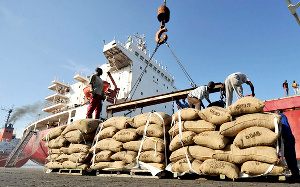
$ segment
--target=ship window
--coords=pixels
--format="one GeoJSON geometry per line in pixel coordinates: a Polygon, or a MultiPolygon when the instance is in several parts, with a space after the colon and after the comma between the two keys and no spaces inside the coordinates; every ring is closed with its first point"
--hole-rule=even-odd
{"type": "Polygon", "coordinates": [[[166,109],[166,104],[165,107],[166,109]]]}
{"type": "Polygon", "coordinates": [[[145,63],[148,64],[149,62],[149,61],[145,59],[145,63]]]}
{"type": "Polygon", "coordinates": [[[166,85],[164,84],[163,84],[164,86],[166,85]]]}
{"type": "Polygon", "coordinates": [[[143,62],[144,58],[143,55],[142,57],[141,55],[140,58],[143,62]]]}
{"type": "Polygon", "coordinates": [[[158,82],[158,79],[157,80],[158,82]]]}
{"type": "Polygon", "coordinates": [[[7,132],[8,132],[8,130],[4,131],[7,132]]]}
{"type": "Polygon", "coordinates": [[[153,68],[155,72],[157,70],[158,69],[154,66],[153,68]]]}
{"type": "Polygon", "coordinates": [[[141,95],[143,95],[143,92],[141,92],[141,95]]]}
{"type": "Polygon", "coordinates": [[[149,67],[152,67],[152,64],[150,62],[149,67]]]}
{"type": "Polygon", "coordinates": [[[142,69],[142,67],[140,66],[141,71],[142,69]]]}
{"type": "Polygon", "coordinates": [[[167,88],[168,90],[168,85],[167,88]]]}
{"type": "Polygon", "coordinates": [[[160,70],[158,70],[157,73],[160,73],[160,70]]]}
{"type": "Polygon", "coordinates": [[[164,75],[165,74],[161,73],[161,76],[164,77],[164,75]]]}
{"type": "Polygon", "coordinates": [[[155,91],[158,92],[158,90],[155,91]]]}
{"type": "Polygon", "coordinates": [[[163,77],[167,80],[167,76],[163,77]]]}
{"type": "Polygon", "coordinates": [[[135,54],[138,58],[139,54],[138,51],[137,53],[136,51],[135,54]]]}
{"type": "Polygon", "coordinates": [[[168,78],[169,83],[170,81],[170,79],[168,78]]]}
{"type": "Polygon", "coordinates": [[[147,73],[147,70],[143,71],[146,73],[147,73]]]}

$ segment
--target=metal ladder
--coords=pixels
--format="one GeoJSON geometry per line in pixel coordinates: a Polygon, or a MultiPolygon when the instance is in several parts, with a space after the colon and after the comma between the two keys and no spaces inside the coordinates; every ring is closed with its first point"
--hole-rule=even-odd
{"type": "Polygon", "coordinates": [[[18,157],[25,147],[33,135],[34,134],[37,132],[33,131],[28,131],[18,143],[14,149],[12,151],[7,159],[7,161],[4,167],[15,167],[15,163],[16,163],[18,157]]]}

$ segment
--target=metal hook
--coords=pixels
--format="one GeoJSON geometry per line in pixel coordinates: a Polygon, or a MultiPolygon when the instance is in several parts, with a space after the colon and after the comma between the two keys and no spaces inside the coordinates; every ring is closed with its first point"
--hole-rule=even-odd
{"type": "Polygon", "coordinates": [[[162,44],[166,42],[168,38],[168,36],[163,32],[167,32],[167,30],[165,26],[162,26],[158,31],[156,34],[155,39],[155,40],[158,44],[162,44]],[[160,38],[162,34],[164,35],[162,36],[164,37],[160,38]]]}

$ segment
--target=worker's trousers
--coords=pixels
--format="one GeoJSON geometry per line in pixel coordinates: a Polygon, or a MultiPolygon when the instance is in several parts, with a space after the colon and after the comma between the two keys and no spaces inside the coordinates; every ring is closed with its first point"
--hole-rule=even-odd
{"type": "Polygon", "coordinates": [[[100,118],[100,114],[102,110],[102,96],[97,94],[93,97],[92,94],[90,98],[90,103],[88,107],[86,116],[89,118],[92,118],[92,115],[95,110],[95,119],[99,119],[100,118]]]}
{"type": "Polygon", "coordinates": [[[243,88],[241,83],[238,79],[236,75],[233,74],[233,75],[228,76],[225,81],[226,99],[226,108],[232,104],[233,96],[233,89],[235,92],[238,100],[239,99],[243,97],[244,97],[243,92],[243,88]]]}

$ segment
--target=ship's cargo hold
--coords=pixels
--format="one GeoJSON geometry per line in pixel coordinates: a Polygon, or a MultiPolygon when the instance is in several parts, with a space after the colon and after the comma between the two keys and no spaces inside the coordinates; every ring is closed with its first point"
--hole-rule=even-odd
{"type": "Polygon", "coordinates": [[[224,123],[232,120],[232,117],[227,110],[227,109],[216,106],[212,106],[204,109],[200,111],[199,110],[199,114],[200,118],[204,120],[214,124],[216,125],[220,125],[224,123]]]}
{"type": "Polygon", "coordinates": [[[64,161],[68,161],[70,156],[71,155],[66,154],[62,154],[55,160],[58,162],[63,163],[64,161]]]}
{"type": "Polygon", "coordinates": [[[114,139],[121,142],[127,142],[132,141],[138,138],[138,133],[137,135],[136,129],[130,128],[126,129],[123,129],[117,132],[113,137],[113,139],[114,139]]]}
{"type": "Polygon", "coordinates": [[[64,137],[60,136],[56,138],[49,141],[45,143],[45,146],[52,149],[57,149],[62,147],[65,146],[65,145],[67,141],[64,137]]]}
{"type": "Polygon", "coordinates": [[[99,124],[99,119],[80,119],[75,121],[71,124],[66,127],[62,133],[62,135],[64,135],[69,132],[74,130],[78,130],[83,133],[88,134],[96,130],[99,124]]]}
{"type": "Polygon", "coordinates": [[[224,135],[225,136],[232,137],[236,136],[239,132],[247,128],[255,126],[268,128],[269,129],[274,130],[275,128],[274,119],[276,120],[279,125],[281,117],[280,116],[275,114],[260,113],[256,113],[254,114],[248,114],[238,117],[233,121],[224,123],[220,127],[220,134],[224,135]]]}
{"type": "MultiPolygon", "coordinates": [[[[152,137],[148,137],[144,140],[141,151],[148,151],[152,150],[160,152],[163,152],[165,149],[164,140],[160,138],[152,137]]],[[[133,141],[127,142],[123,144],[124,149],[128,150],[137,151],[135,152],[139,151],[142,141],[143,140],[139,140],[137,141],[133,141]]]]}
{"type": "MultiPolygon", "coordinates": [[[[123,129],[129,128],[128,127],[129,125],[128,120],[131,118],[122,116],[115,116],[117,117],[113,117],[106,120],[103,124],[103,128],[110,127],[112,126],[115,127],[120,130],[123,129]]],[[[102,125],[101,123],[100,126],[102,125]]]]}
{"type": "Polygon", "coordinates": [[[79,144],[83,142],[93,140],[95,136],[95,135],[94,131],[93,133],[86,134],[81,132],[82,131],[76,130],[74,130],[69,132],[64,135],[63,135],[65,139],[70,142],[75,144],[79,144]]]}
{"type": "Polygon", "coordinates": [[[204,131],[206,132],[202,132],[194,136],[193,139],[196,144],[199,145],[207,147],[214,149],[221,149],[225,148],[228,142],[229,142],[229,138],[224,136],[219,133],[219,131],[204,131]]]}
{"type": "Polygon", "coordinates": [[[193,145],[195,146],[189,146],[183,147],[174,151],[169,158],[171,162],[176,162],[181,159],[186,158],[186,153],[188,157],[190,159],[192,159],[193,158],[198,160],[203,161],[207,159],[211,159],[213,155],[215,152],[214,150],[209,148],[197,145],[193,145]]]}
{"type": "Polygon", "coordinates": [[[115,140],[111,138],[107,138],[109,139],[104,139],[98,142],[90,149],[90,152],[93,153],[94,149],[96,149],[95,152],[99,152],[101,150],[109,150],[114,152],[118,152],[122,150],[123,148],[123,143],[115,140]]]}
{"type": "Polygon", "coordinates": [[[228,107],[228,112],[233,116],[247,114],[255,113],[260,112],[262,112],[265,105],[262,101],[254,97],[248,96],[250,97],[244,97],[238,100],[234,103],[228,107]]]}
{"type": "Polygon", "coordinates": [[[101,151],[95,154],[94,159],[95,159],[94,161],[95,163],[100,162],[107,162],[112,160],[111,156],[115,153],[114,152],[107,150],[103,150],[105,151],[101,151]]]}
{"type": "Polygon", "coordinates": [[[101,140],[107,138],[111,138],[120,130],[118,129],[117,128],[113,126],[108,126],[110,127],[107,127],[103,129],[95,136],[95,141],[98,137],[98,140],[101,140]]]}
{"type": "Polygon", "coordinates": [[[123,161],[126,163],[131,163],[136,160],[136,158],[138,154],[137,152],[133,151],[120,151],[122,152],[118,152],[112,155],[111,158],[112,159],[118,161],[116,160],[123,161]]]}
{"type": "MultiPolygon", "coordinates": [[[[265,163],[257,161],[248,161],[244,163],[243,163],[241,167],[241,172],[250,175],[261,175],[266,173],[269,168],[270,168],[272,164],[265,163]]],[[[285,166],[275,165],[272,169],[268,174],[273,175],[280,175],[284,173],[287,167],[285,166]]]]}
{"type": "Polygon", "coordinates": [[[90,146],[89,145],[81,144],[74,144],[72,143],[68,146],[70,147],[62,147],[61,146],[60,151],[66,154],[79,153],[79,152],[84,153],[88,153],[90,148],[90,146]]]}
{"type": "Polygon", "coordinates": [[[159,152],[153,151],[143,151],[145,152],[141,152],[139,157],[139,161],[146,162],[146,163],[149,162],[160,163],[164,161],[164,154],[159,152]]]}
{"type": "Polygon", "coordinates": [[[276,141],[278,138],[278,133],[276,133],[267,128],[263,127],[252,127],[245,129],[238,133],[233,142],[234,145],[240,148],[245,148],[255,146],[260,146],[273,145],[276,141]]]}
{"type": "Polygon", "coordinates": [[[201,166],[201,170],[203,174],[212,175],[216,175],[225,174],[228,178],[233,179],[238,179],[239,169],[235,164],[224,161],[218,161],[214,159],[209,159],[205,161],[204,161],[201,166]]]}
{"type": "Polygon", "coordinates": [[[171,141],[169,146],[169,150],[172,151],[177,150],[177,149],[182,147],[182,143],[184,147],[185,146],[190,145],[194,143],[193,138],[195,135],[195,133],[191,131],[184,131],[186,132],[182,132],[182,136],[180,139],[180,134],[176,135],[171,141]]]}
{"type": "Polygon", "coordinates": [[[124,168],[126,165],[127,164],[123,161],[116,161],[112,162],[99,162],[95,164],[92,168],[92,169],[97,170],[101,170],[107,168],[120,169],[120,170],[124,168]]]}
{"type": "MultiPolygon", "coordinates": [[[[163,126],[162,125],[164,124],[166,126],[171,124],[172,118],[171,116],[165,113],[161,112],[155,112],[160,115],[161,116],[159,116],[154,113],[151,116],[149,120],[150,125],[151,124],[155,124],[163,126]],[[163,118],[163,122],[162,120],[163,118]]],[[[146,125],[148,119],[150,114],[150,112],[148,113],[140,114],[134,117],[129,119],[128,121],[132,127],[137,128],[139,128],[141,126],[146,125]]]]}
{"type": "Polygon", "coordinates": [[[278,158],[277,153],[275,148],[271,147],[263,146],[259,146],[242,149],[240,149],[232,144],[226,147],[224,151],[216,152],[213,154],[213,158],[219,160],[230,162],[238,164],[241,164],[247,161],[259,161],[268,163],[272,164],[276,162],[278,158]]]}
{"type": "MultiPolygon", "coordinates": [[[[189,121],[193,120],[200,119],[199,114],[199,110],[191,108],[184,108],[180,110],[180,116],[182,121],[189,121]]],[[[172,115],[172,119],[173,117],[175,121],[178,121],[178,115],[179,111],[178,111],[172,115]]]]}
{"type": "Polygon", "coordinates": [[[45,164],[45,167],[49,169],[62,169],[63,168],[63,164],[59,162],[49,162],[45,164]]]}
{"type": "Polygon", "coordinates": [[[70,161],[66,161],[62,163],[63,168],[68,169],[81,169],[85,170],[89,168],[90,166],[90,164],[86,163],[78,163],[70,161]]]}
{"type": "MultiPolygon", "coordinates": [[[[204,120],[198,120],[194,121],[181,121],[182,128],[182,132],[187,131],[191,131],[196,133],[200,133],[206,131],[214,131],[216,127],[215,125],[211,123],[204,120]]],[[[172,136],[177,136],[175,135],[179,134],[179,122],[176,122],[174,126],[167,132],[172,136]]]]}
{"type": "Polygon", "coordinates": [[[184,158],[180,160],[175,163],[172,164],[172,171],[174,172],[178,172],[183,173],[190,170],[190,169],[192,169],[196,172],[200,174],[201,172],[201,167],[202,161],[196,160],[197,159],[190,160],[191,166],[191,168],[190,167],[186,158],[184,158]]]}
{"type": "MultiPolygon", "coordinates": [[[[146,136],[157,137],[159,138],[164,136],[164,130],[162,126],[161,125],[153,124],[149,124],[146,131],[146,136]]],[[[136,131],[139,135],[143,135],[144,134],[144,130],[146,126],[147,125],[145,125],[138,127],[136,130],[136,131]]]]}
{"type": "Polygon", "coordinates": [[[61,134],[63,131],[67,126],[65,125],[63,126],[56,127],[49,131],[42,139],[42,141],[49,141],[56,138],[61,135],[61,134]]]}

